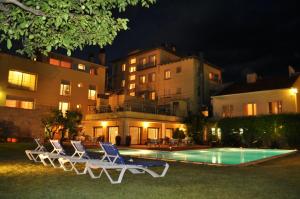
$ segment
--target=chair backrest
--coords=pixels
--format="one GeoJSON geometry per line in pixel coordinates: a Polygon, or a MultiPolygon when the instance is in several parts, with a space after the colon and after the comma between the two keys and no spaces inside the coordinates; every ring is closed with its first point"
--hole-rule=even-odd
{"type": "Polygon", "coordinates": [[[36,138],[34,139],[37,145],[37,147],[33,150],[38,151],[46,151],[45,147],[39,142],[41,140],[38,138],[36,138]]]}
{"type": "Polygon", "coordinates": [[[87,153],[85,148],[82,144],[81,141],[77,141],[71,140],[71,143],[75,151],[73,155],[71,156],[73,157],[78,156],[79,158],[83,158],[90,159],[89,155],[87,153]]]}
{"type": "Polygon", "coordinates": [[[113,164],[125,164],[125,160],[120,154],[117,148],[112,144],[108,142],[99,142],[101,147],[104,152],[104,155],[103,160],[104,158],[113,164]]]}
{"type": "Polygon", "coordinates": [[[62,155],[66,155],[66,154],[63,148],[59,142],[58,140],[50,140],[51,145],[53,146],[53,151],[52,149],[51,153],[56,153],[62,155]]]}

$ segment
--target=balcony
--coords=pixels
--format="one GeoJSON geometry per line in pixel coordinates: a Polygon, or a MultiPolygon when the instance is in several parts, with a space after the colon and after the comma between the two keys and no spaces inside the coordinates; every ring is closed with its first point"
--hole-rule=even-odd
{"type": "Polygon", "coordinates": [[[146,69],[151,67],[155,67],[156,65],[156,63],[154,62],[150,62],[144,65],[140,64],[137,65],[137,69],[138,71],[141,70],[146,69]]]}
{"type": "Polygon", "coordinates": [[[109,106],[110,105],[105,106],[101,106],[95,109],[94,112],[95,113],[106,113],[125,112],[132,112],[147,113],[161,115],[175,116],[176,115],[172,113],[169,105],[161,106],[154,105],[152,104],[134,103],[124,103],[123,106],[120,106],[114,109],[109,106]]]}

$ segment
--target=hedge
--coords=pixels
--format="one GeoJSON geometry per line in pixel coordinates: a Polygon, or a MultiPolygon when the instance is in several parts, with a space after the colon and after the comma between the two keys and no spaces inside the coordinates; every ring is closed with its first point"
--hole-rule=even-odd
{"type": "Polygon", "coordinates": [[[225,118],[218,121],[217,124],[218,128],[220,128],[222,132],[222,137],[221,141],[224,146],[232,146],[255,147],[288,148],[300,148],[300,114],[280,114],[276,115],[267,115],[251,117],[245,117],[225,118]]]}

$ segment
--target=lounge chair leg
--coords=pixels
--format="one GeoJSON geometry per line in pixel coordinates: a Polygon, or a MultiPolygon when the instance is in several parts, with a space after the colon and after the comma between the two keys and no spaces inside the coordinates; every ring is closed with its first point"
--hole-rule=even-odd
{"type": "Polygon", "coordinates": [[[117,184],[121,183],[124,175],[127,169],[128,168],[122,168],[118,178],[118,180],[113,180],[109,173],[108,172],[104,167],[103,170],[106,174],[112,185],[113,184],[117,184]]]}

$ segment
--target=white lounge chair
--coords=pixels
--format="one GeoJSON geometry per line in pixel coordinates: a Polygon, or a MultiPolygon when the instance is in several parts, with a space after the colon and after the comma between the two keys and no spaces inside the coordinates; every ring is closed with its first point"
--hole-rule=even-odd
{"type": "Polygon", "coordinates": [[[59,165],[57,165],[55,164],[55,160],[57,160],[62,157],[65,156],[66,156],[66,154],[64,150],[58,140],[50,140],[51,145],[53,146],[53,150],[49,153],[50,152],[44,153],[39,154],[39,157],[41,161],[45,166],[50,165],[47,163],[47,159],[49,161],[51,165],[55,168],[59,168],[62,167],[59,161],[59,165]]]}
{"type": "Polygon", "coordinates": [[[121,183],[124,175],[127,170],[134,174],[149,173],[153,177],[157,178],[158,177],[164,177],[166,174],[170,164],[161,161],[143,162],[126,161],[119,153],[118,149],[110,143],[104,143],[100,142],[100,145],[104,152],[104,156],[103,156],[102,160],[98,161],[93,160],[87,161],[85,170],[87,171],[92,178],[100,178],[103,172],[104,172],[112,184],[116,184],[121,183]],[[152,170],[148,169],[148,167],[154,167],[156,166],[163,166],[164,168],[163,172],[160,175],[152,170]],[[120,171],[118,178],[114,180],[108,171],[110,170],[115,170],[120,171]],[[95,174],[93,170],[100,170],[100,174],[95,174]]]}
{"type": "Polygon", "coordinates": [[[25,152],[29,160],[33,160],[35,162],[40,162],[41,160],[39,159],[39,155],[44,153],[48,151],[46,149],[39,141],[40,139],[39,138],[35,138],[34,141],[36,142],[37,146],[34,150],[25,150],[25,152]]]}

